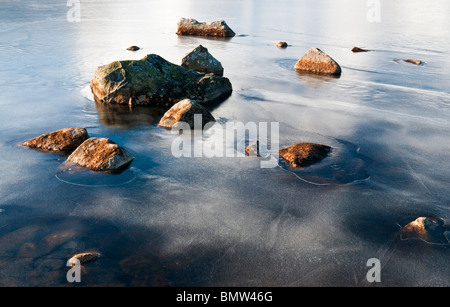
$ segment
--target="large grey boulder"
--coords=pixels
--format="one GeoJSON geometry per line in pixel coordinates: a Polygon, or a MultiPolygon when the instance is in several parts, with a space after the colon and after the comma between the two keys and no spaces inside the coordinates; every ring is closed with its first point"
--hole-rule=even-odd
{"type": "Polygon", "coordinates": [[[210,74],[204,74],[193,71],[172,63],[155,54],[150,54],[139,60],[134,60],[116,61],[106,65],[98,67],[91,82],[91,88],[95,101],[99,103],[109,103],[137,105],[166,106],[170,106],[181,100],[188,98],[194,99],[203,104],[220,101],[231,95],[232,89],[231,82],[227,78],[210,74]]]}

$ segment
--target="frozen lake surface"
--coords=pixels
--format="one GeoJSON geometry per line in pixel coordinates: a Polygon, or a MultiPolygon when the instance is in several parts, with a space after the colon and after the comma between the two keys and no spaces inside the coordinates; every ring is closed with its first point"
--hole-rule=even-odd
{"type": "Polygon", "coordinates": [[[381,1],[379,22],[369,22],[366,1],[353,0],[257,1],[161,1],[130,1],[81,0],[79,22],[69,22],[67,1],[3,1],[0,5],[0,286],[68,286],[66,261],[75,253],[97,250],[103,257],[82,267],[82,285],[141,286],[450,286],[449,239],[443,234],[430,241],[398,236],[400,227],[420,216],[440,218],[444,230],[449,230],[450,206],[450,55],[449,1],[435,0],[432,5],[416,0],[381,1]],[[213,158],[174,158],[170,147],[176,135],[156,126],[162,114],[150,108],[125,109],[95,105],[88,85],[97,67],[117,60],[140,59],[151,52],[179,65],[183,56],[201,43],[221,63],[234,88],[231,97],[209,110],[219,122],[279,122],[280,148],[299,142],[323,143],[333,147],[332,155],[316,165],[295,172],[282,161],[277,168],[261,168],[257,157],[213,158]],[[128,150],[135,158],[129,169],[119,175],[102,174],[80,169],[64,170],[64,155],[39,152],[18,146],[22,141],[66,127],[86,127],[90,136],[108,137],[128,150]],[[176,36],[176,25],[181,16],[206,21],[224,19],[237,35],[229,40],[176,36]],[[342,66],[341,78],[299,74],[293,68],[296,62],[311,47],[319,47],[342,66]],[[382,283],[372,284],[366,280],[369,258],[380,259],[382,283]],[[395,60],[416,58],[425,62],[419,66],[395,60]],[[354,46],[373,50],[366,53],[351,53],[354,46]],[[287,49],[276,48],[277,41],[288,41],[287,49]],[[142,48],[134,53],[125,49],[133,44],[142,48]]]}

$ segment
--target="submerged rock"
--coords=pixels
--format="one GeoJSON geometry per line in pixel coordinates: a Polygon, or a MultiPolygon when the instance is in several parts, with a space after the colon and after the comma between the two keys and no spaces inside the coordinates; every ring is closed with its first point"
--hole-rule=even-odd
{"type": "Polygon", "coordinates": [[[160,121],[158,126],[168,129],[172,129],[176,124],[180,122],[184,122],[188,124],[192,129],[197,128],[194,124],[195,124],[194,117],[195,114],[202,114],[201,120],[202,128],[209,122],[214,122],[215,120],[212,114],[201,105],[192,100],[188,99],[184,99],[171,107],[164,115],[160,121]]]}
{"type": "Polygon", "coordinates": [[[140,49],[138,46],[133,46],[135,45],[128,47],[127,50],[132,51],[136,51],[140,49]]]}
{"type": "Polygon", "coordinates": [[[231,37],[236,36],[232,29],[228,26],[224,20],[209,22],[198,22],[197,20],[189,18],[181,18],[177,25],[177,35],[196,35],[203,36],[226,37],[231,37]]]}
{"type": "Polygon", "coordinates": [[[364,49],[354,46],[356,47],[353,47],[351,51],[355,53],[360,52],[368,52],[369,50],[364,49]]]}
{"type": "Polygon", "coordinates": [[[199,72],[204,73],[212,73],[219,76],[223,76],[223,72],[224,70],[221,63],[216,59],[209,53],[207,48],[200,45],[194,49],[183,57],[181,64],[182,67],[199,72]]]}
{"type": "Polygon", "coordinates": [[[81,263],[79,264],[83,264],[97,260],[101,255],[100,253],[94,252],[85,252],[87,253],[83,253],[77,254],[71,257],[68,261],[68,262],[72,267],[75,266],[77,260],[81,263]]]}
{"type": "Polygon", "coordinates": [[[66,128],[53,132],[39,136],[22,144],[25,146],[45,151],[58,152],[70,152],[76,149],[82,143],[89,138],[88,134],[85,128],[76,127],[78,128],[66,128]]]}
{"type": "Polygon", "coordinates": [[[287,42],[281,41],[279,42],[275,45],[279,48],[287,48],[288,46],[287,42]]]}
{"type": "Polygon", "coordinates": [[[338,76],[341,74],[341,69],[338,63],[329,56],[317,48],[310,48],[304,55],[295,65],[295,70],[305,72],[320,74],[328,74],[338,76]]]}
{"type": "Polygon", "coordinates": [[[77,164],[95,171],[104,171],[111,172],[120,171],[124,169],[133,161],[134,157],[129,154],[127,150],[126,150],[107,138],[98,138],[90,138],[85,141],[68,157],[66,161],[77,164]]]}
{"type": "Polygon", "coordinates": [[[230,95],[232,91],[232,87],[230,82],[227,78],[210,74],[205,75],[185,68],[167,61],[161,57],[155,54],[150,54],[139,60],[135,60],[117,61],[97,68],[93,79],[90,84],[94,98],[97,103],[109,103],[139,105],[164,106],[170,106],[181,100],[188,98],[194,99],[203,104],[213,102],[224,99],[230,95]]]}
{"type": "Polygon", "coordinates": [[[323,159],[330,153],[331,147],[326,145],[311,143],[297,143],[293,145],[279,150],[279,155],[290,164],[294,168],[302,167],[306,167],[323,159]]]}

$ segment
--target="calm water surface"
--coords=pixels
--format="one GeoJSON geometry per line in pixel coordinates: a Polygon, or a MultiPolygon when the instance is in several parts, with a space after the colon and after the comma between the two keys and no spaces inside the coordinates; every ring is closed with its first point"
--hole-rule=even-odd
{"type": "Polygon", "coordinates": [[[103,258],[83,266],[81,285],[143,286],[450,286],[449,242],[442,232],[430,241],[403,239],[397,234],[401,226],[422,215],[443,220],[443,231],[449,229],[450,207],[450,73],[450,40],[450,1],[436,0],[433,5],[415,0],[381,1],[380,22],[368,22],[366,1],[265,1],[143,1],[81,1],[81,22],[68,22],[66,15],[70,8],[65,1],[0,1],[0,286],[68,286],[66,260],[78,252],[99,251],[103,258]],[[219,122],[280,122],[280,147],[307,141],[332,145],[333,155],[308,169],[293,171],[281,161],[277,168],[261,169],[258,158],[174,158],[170,147],[176,136],[156,126],[162,112],[150,108],[126,109],[95,105],[88,85],[96,68],[115,60],[139,59],[153,52],[178,65],[184,55],[201,43],[221,62],[233,86],[233,95],[210,110],[219,122]],[[129,169],[119,175],[100,174],[81,169],[65,169],[63,155],[43,153],[16,146],[29,139],[64,127],[86,127],[90,136],[108,137],[126,148],[136,157],[129,169]],[[293,70],[294,63],[313,45],[332,56],[343,68],[340,79],[299,74],[293,70]],[[205,21],[224,19],[237,35],[229,40],[176,36],[176,23],[183,16],[205,21]],[[367,259],[378,258],[382,264],[380,285],[366,282],[367,259]],[[421,66],[395,61],[401,59],[420,59],[425,63],[421,66]],[[367,53],[351,53],[353,45],[373,50],[367,53]],[[288,41],[288,49],[278,49],[275,42],[288,41]],[[131,44],[142,48],[135,53],[125,50],[131,44]]]}

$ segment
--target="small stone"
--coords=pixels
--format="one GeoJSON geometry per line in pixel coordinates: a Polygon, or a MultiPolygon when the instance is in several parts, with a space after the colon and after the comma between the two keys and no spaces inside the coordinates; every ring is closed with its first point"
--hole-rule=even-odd
{"type": "Polygon", "coordinates": [[[232,37],[236,35],[232,30],[226,23],[224,20],[209,22],[198,22],[197,20],[189,18],[181,18],[177,25],[177,35],[194,35],[203,36],[226,37],[232,37]]]}
{"type": "Polygon", "coordinates": [[[107,138],[90,138],[83,142],[65,161],[77,164],[95,171],[107,171],[111,172],[120,171],[124,169],[133,161],[134,157],[129,154],[127,150],[126,150],[107,138]]]}
{"type": "Polygon", "coordinates": [[[174,105],[167,111],[159,122],[158,126],[162,127],[166,129],[171,129],[180,122],[188,123],[191,129],[200,128],[195,126],[195,119],[194,115],[201,114],[201,129],[209,122],[215,122],[213,115],[200,104],[190,99],[184,99],[174,105]]]}
{"type": "Polygon", "coordinates": [[[72,267],[76,265],[77,259],[83,266],[83,264],[97,260],[101,255],[100,253],[94,252],[85,252],[87,253],[83,253],[77,254],[72,257],[68,260],[69,263],[72,267]]]}
{"type": "Polygon", "coordinates": [[[260,157],[259,141],[254,141],[254,142],[250,144],[246,147],[245,152],[246,156],[255,156],[260,157]]]}
{"type": "Polygon", "coordinates": [[[369,50],[364,49],[354,46],[356,47],[353,47],[351,51],[355,53],[360,52],[368,52],[369,50]]]}
{"type": "Polygon", "coordinates": [[[410,237],[415,237],[420,238],[426,241],[430,240],[430,235],[437,229],[441,226],[442,222],[439,221],[439,220],[427,217],[418,217],[418,218],[404,226],[400,232],[403,236],[410,237]]]}
{"type": "Polygon", "coordinates": [[[288,46],[287,42],[281,41],[279,42],[275,45],[279,48],[287,48],[288,46]]]}
{"type": "Polygon", "coordinates": [[[419,60],[407,59],[402,60],[405,62],[411,63],[416,65],[420,65],[424,63],[423,62],[419,60]]]}
{"type": "Polygon", "coordinates": [[[308,166],[314,163],[318,162],[327,157],[332,147],[326,145],[311,143],[297,143],[293,145],[279,150],[279,155],[285,160],[293,167],[295,168],[308,166]]]}
{"type": "Polygon", "coordinates": [[[66,128],[53,132],[39,136],[22,144],[28,147],[45,151],[54,152],[70,152],[74,150],[87,139],[89,138],[88,134],[85,128],[76,127],[78,128],[66,128]]]}
{"type": "Polygon", "coordinates": [[[224,70],[221,63],[209,53],[207,48],[206,48],[200,45],[184,56],[181,63],[181,66],[187,69],[193,70],[202,73],[212,73],[219,76],[223,76],[223,72],[224,70]]]}
{"type": "Polygon", "coordinates": [[[127,50],[132,51],[136,51],[140,49],[138,46],[133,46],[135,45],[128,47],[127,50]]]}
{"type": "Polygon", "coordinates": [[[310,48],[304,55],[296,64],[294,68],[298,71],[311,73],[322,74],[326,74],[339,76],[341,73],[341,69],[338,63],[329,56],[317,48],[310,48]]]}

